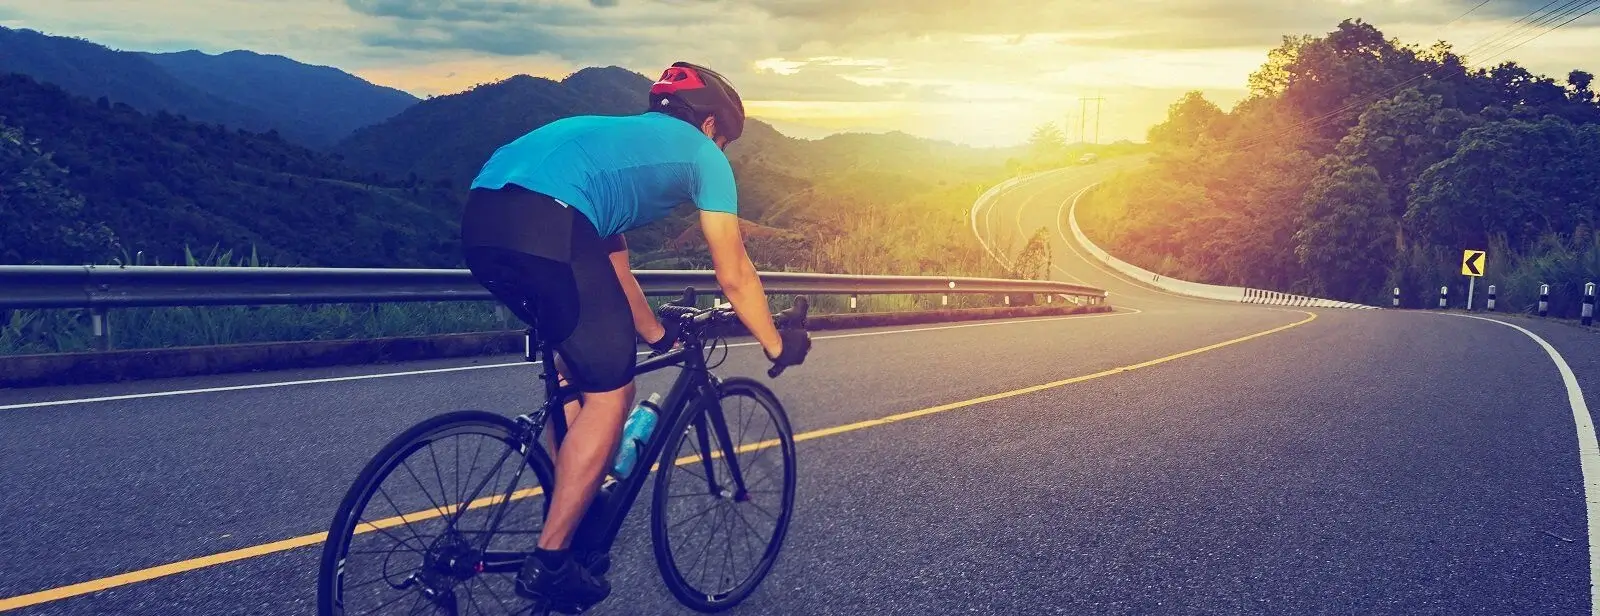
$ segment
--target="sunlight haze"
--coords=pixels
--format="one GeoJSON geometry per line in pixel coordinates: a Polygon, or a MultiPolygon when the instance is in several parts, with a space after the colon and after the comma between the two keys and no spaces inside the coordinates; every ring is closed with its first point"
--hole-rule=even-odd
{"type": "MultiPolygon", "coordinates": [[[[1097,138],[1094,102],[1084,118],[1079,97],[1101,97],[1098,141],[1145,140],[1145,133],[1184,92],[1197,89],[1226,109],[1245,95],[1246,79],[1285,34],[1323,34],[1345,18],[1359,17],[1409,44],[1445,38],[1462,52],[1538,7],[1536,2],[1493,1],[1455,22],[1478,1],[1317,1],[1293,6],[1265,0],[1175,0],[979,3],[950,0],[859,3],[845,0],[694,2],[591,0],[412,3],[395,0],[201,0],[159,4],[104,0],[12,0],[0,8],[0,25],[84,38],[119,49],[157,51],[195,49],[214,54],[240,48],[331,66],[421,96],[449,94],[521,73],[557,79],[581,67],[619,65],[653,78],[669,62],[683,58],[721,69],[740,87],[751,113],[795,137],[819,137],[836,131],[899,131],[982,146],[1019,144],[1040,122],[1058,122],[1070,140],[1097,138]]],[[[1594,71],[1600,48],[1600,28],[1579,23],[1533,41],[1493,61],[1513,59],[1538,72],[1561,76],[1574,67],[1594,71]]]]}

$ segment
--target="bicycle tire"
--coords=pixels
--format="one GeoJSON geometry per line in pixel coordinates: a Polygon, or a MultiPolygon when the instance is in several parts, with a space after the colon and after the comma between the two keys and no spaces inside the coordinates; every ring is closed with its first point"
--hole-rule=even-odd
{"type": "MultiPolygon", "coordinates": [[[[408,455],[440,437],[452,432],[463,432],[474,428],[499,439],[513,449],[509,463],[520,453],[515,449],[521,442],[515,437],[519,429],[511,419],[489,412],[473,410],[463,410],[444,413],[424,420],[401,432],[384,445],[363,468],[342,499],[324,542],[318,574],[318,590],[317,607],[319,616],[345,616],[340,589],[344,563],[354,532],[356,513],[363,510],[385,478],[401,464],[408,455]]],[[[536,444],[527,444],[525,460],[543,489],[540,495],[542,514],[547,515],[554,482],[553,465],[544,449],[536,444]]]]}
{"type": "Polygon", "coordinates": [[[699,612],[712,613],[730,609],[747,599],[770,572],[780,552],[793,514],[797,476],[795,442],[785,409],[771,390],[757,380],[741,377],[732,377],[722,382],[718,389],[719,403],[728,397],[741,395],[754,398],[777,426],[779,446],[784,464],[781,510],[766,548],[755,570],[741,583],[731,590],[718,594],[709,594],[692,587],[676,565],[667,533],[666,509],[669,498],[668,484],[676,463],[676,453],[688,434],[692,421],[705,412],[692,410],[679,417],[668,434],[669,439],[662,451],[652,499],[651,533],[656,560],[666,586],[680,603],[699,612]]]}

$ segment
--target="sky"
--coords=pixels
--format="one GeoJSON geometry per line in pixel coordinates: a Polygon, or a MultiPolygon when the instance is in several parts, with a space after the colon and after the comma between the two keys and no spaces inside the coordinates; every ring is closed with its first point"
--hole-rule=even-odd
{"type": "MultiPolygon", "coordinates": [[[[1225,109],[1244,96],[1246,80],[1286,34],[1325,34],[1343,19],[1359,17],[1405,42],[1451,41],[1459,52],[1507,33],[1514,21],[1547,4],[1544,0],[1491,0],[1459,20],[1477,0],[726,0],[0,0],[0,25],[80,37],[118,49],[155,51],[248,49],[334,67],[423,97],[448,94],[522,73],[556,79],[585,66],[622,66],[653,78],[675,59],[701,63],[725,73],[742,92],[749,113],[794,136],[812,138],[843,130],[897,131],[985,147],[1021,143],[1042,122],[1056,122],[1072,140],[1140,140],[1185,91],[1200,90],[1225,109]]],[[[1489,47],[1467,61],[1513,59],[1537,72],[1560,78],[1575,67],[1600,74],[1600,11],[1494,58],[1488,57],[1547,29],[1533,27],[1489,47]]]]}

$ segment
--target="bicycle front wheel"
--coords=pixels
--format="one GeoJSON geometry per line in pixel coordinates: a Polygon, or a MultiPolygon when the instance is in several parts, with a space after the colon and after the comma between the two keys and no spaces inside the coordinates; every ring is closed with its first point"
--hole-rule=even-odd
{"type": "Polygon", "coordinates": [[[796,480],[796,450],[792,431],[783,407],[769,388],[751,379],[736,377],[721,382],[716,402],[688,410],[670,429],[661,458],[653,496],[652,537],[656,559],[667,587],[682,604],[701,612],[719,612],[744,602],[770,571],[780,551],[793,512],[796,480]]]}

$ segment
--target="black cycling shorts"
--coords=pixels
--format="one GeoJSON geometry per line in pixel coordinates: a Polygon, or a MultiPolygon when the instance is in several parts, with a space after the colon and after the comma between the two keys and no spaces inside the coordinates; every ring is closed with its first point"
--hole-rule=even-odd
{"type": "Polygon", "coordinates": [[[472,189],[462,219],[462,243],[465,260],[475,279],[536,332],[539,339],[560,355],[569,381],[582,392],[604,392],[618,389],[632,381],[636,360],[636,336],[630,307],[608,256],[625,247],[618,237],[602,239],[587,217],[545,195],[509,184],[504,189],[472,189]]]}

